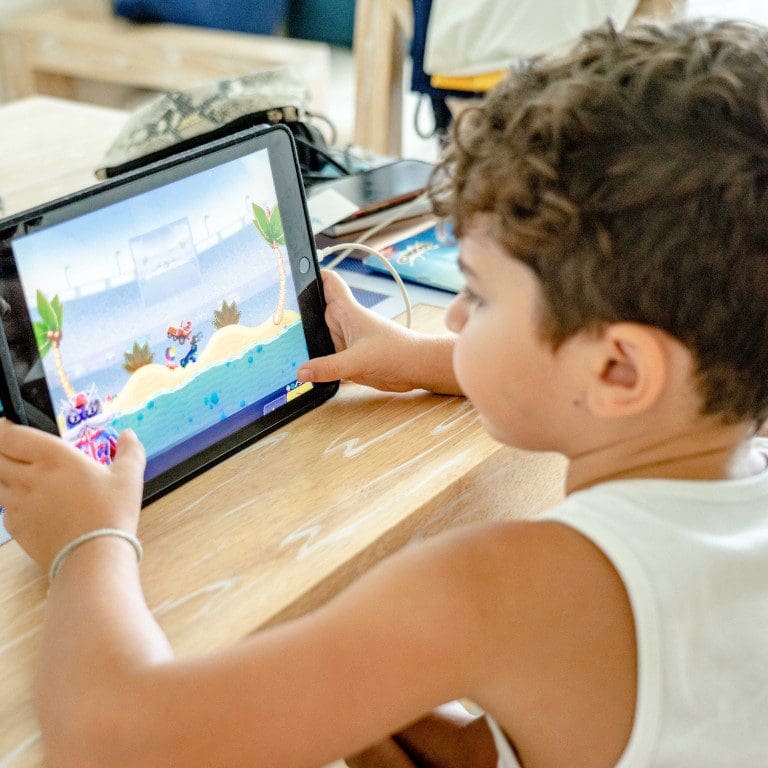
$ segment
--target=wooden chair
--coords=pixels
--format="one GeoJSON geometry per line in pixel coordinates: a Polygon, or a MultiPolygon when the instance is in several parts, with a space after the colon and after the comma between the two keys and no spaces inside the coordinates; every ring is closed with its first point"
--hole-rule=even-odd
{"type": "MultiPolygon", "coordinates": [[[[357,0],[354,35],[354,48],[356,79],[355,124],[355,143],[377,152],[396,156],[400,154],[402,134],[403,67],[413,26],[411,0],[357,0]]],[[[639,0],[634,18],[669,19],[681,13],[686,0],[639,0]]]]}
{"type": "Polygon", "coordinates": [[[412,36],[413,20],[411,0],[356,0],[353,49],[355,61],[355,143],[383,154],[400,155],[402,130],[403,68],[408,49],[408,42],[412,36]]]}

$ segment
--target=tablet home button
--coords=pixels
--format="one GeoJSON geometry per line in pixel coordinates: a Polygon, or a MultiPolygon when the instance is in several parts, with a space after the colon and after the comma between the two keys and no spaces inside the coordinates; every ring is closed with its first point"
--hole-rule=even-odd
{"type": "Polygon", "coordinates": [[[306,274],[310,268],[310,260],[306,257],[302,257],[299,261],[299,269],[302,274],[306,274]]]}

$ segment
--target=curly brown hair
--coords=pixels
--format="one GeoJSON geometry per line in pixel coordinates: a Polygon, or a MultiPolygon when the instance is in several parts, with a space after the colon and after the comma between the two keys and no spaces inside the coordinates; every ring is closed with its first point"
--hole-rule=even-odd
{"type": "Polygon", "coordinates": [[[461,237],[478,213],[491,213],[492,235],[515,257],[534,270],[543,294],[542,336],[556,347],[573,334],[621,320],[659,327],[684,343],[694,356],[703,414],[718,414],[725,423],[768,418],[768,30],[747,23],[690,21],[664,26],[644,24],[618,34],[609,24],[584,35],[571,53],[561,58],[524,61],[486,99],[480,108],[466,111],[454,125],[453,140],[433,181],[432,194],[437,213],[452,217],[456,234],[461,237]]]}

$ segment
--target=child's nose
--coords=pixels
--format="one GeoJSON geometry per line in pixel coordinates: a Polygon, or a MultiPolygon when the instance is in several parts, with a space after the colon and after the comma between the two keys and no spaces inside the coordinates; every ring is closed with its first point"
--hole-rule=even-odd
{"type": "Polygon", "coordinates": [[[461,293],[450,303],[447,309],[445,319],[445,324],[448,330],[457,333],[461,331],[466,320],[466,312],[464,308],[461,293]]]}

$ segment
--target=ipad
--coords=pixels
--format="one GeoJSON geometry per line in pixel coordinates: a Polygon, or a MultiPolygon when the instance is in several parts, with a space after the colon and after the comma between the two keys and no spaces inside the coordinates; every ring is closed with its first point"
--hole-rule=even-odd
{"type": "Polygon", "coordinates": [[[298,384],[296,370],[308,359],[334,351],[325,321],[323,293],[293,141],[289,130],[279,126],[246,131],[163,161],[0,222],[0,363],[0,397],[8,418],[56,434],[97,461],[110,463],[120,431],[132,428],[146,448],[145,503],[333,396],[339,384],[298,384]]]}

